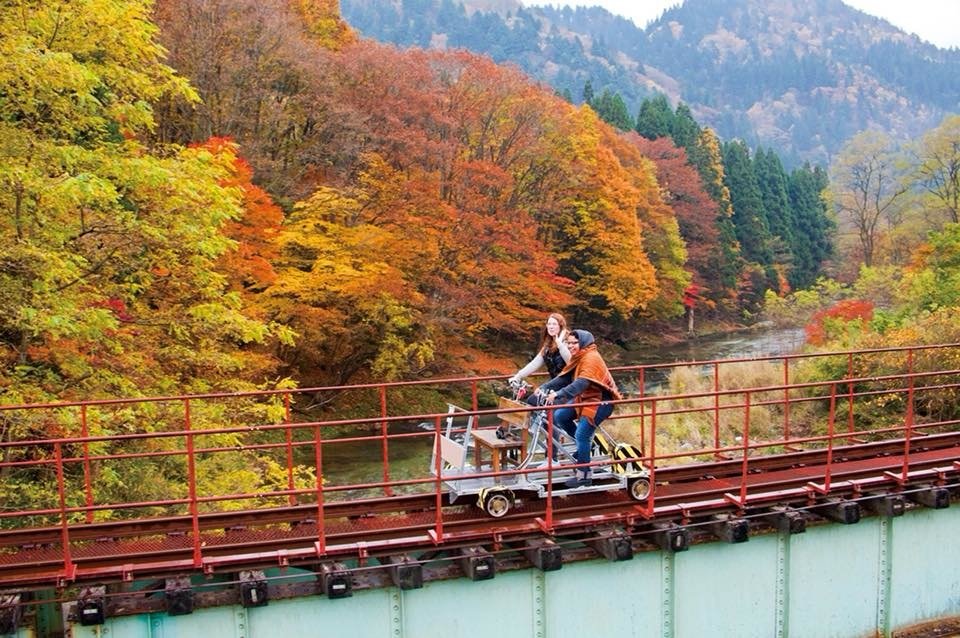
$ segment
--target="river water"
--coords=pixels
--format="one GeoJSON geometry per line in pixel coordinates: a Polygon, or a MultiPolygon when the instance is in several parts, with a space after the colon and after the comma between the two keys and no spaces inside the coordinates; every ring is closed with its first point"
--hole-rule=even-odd
{"type": "Polygon", "coordinates": [[[803,328],[781,328],[771,326],[744,330],[733,333],[717,334],[694,338],[674,344],[651,347],[639,347],[621,351],[619,358],[623,365],[633,365],[744,358],[784,355],[798,351],[804,343],[805,334],[803,328]]]}

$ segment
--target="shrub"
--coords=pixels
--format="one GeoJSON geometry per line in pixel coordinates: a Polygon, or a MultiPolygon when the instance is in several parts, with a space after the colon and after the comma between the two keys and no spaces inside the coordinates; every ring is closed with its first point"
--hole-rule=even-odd
{"type": "Polygon", "coordinates": [[[828,341],[847,342],[854,336],[862,332],[865,325],[869,323],[873,316],[873,304],[869,301],[854,299],[839,301],[828,309],[815,313],[805,328],[808,343],[815,345],[822,345],[828,341]]]}

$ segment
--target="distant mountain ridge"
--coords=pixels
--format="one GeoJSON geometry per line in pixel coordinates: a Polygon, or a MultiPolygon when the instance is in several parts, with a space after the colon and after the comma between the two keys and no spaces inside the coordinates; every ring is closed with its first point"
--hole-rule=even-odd
{"type": "Polygon", "coordinates": [[[701,124],[713,127],[723,139],[742,138],[751,146],[773,147],[790,164],[807,160],[824,165],[849,136],[867,128],[879,128],[898,138],[909,139],[938,124],[946,113],[960,111],[960,49],[944,50],[836,0],[687,0],[644,29],[601,8],[525,7],[514,0],[340,0],[344,19],[364,36],[402,46],[463,47],[515,65],[580,103],[587,79],[596,94],[606,89],[620,94],[634,117],[642,100],[658,92],[666,94],[673,104],[684,101],[701,124]]]}

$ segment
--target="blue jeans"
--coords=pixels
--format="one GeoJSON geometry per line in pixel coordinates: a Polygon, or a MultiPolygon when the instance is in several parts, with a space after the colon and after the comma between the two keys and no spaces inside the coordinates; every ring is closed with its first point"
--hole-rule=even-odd
{"type": "MultiPolygon", "coordinates": [[[[591,446],[595,430],[598,425],[612,414],[614,407],[611,403],[606,402],[599,405],[594,420],[594,425],[590,424],[586,416],[577,417],[577,409],[565,406],[557,409],[554,413],[554,426],[561,429],[575,439],[577,447],[575,458],[578,463],[589,463],[591,459],[591,446]]],[[[585,472],[589,473],[590,468],[584,468],[585,472]]],[[[558,438],[555,430],[555,440],[558,438]]]]}

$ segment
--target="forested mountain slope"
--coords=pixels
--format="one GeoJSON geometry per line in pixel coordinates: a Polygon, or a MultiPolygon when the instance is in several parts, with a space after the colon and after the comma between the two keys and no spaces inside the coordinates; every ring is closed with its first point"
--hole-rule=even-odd
{"type": "Polygon", "coordinates": [[[442,48],[462,47],[490,55],[495,61],[510,62],[579,103],[588,79],[597,95],[606,90],[620,94],[634,117],[643,98],[661,91],[674,103],[685,102],[699,123],[714,128],[722,139],[742,138],[751,146],[774,147],[789,166],[807,160],[824,165],[850,136],[873,126],[905,140],[939,123],[945,113],[960,110],[960,50],[942,50],[837,0],[686,0],[644,30],[600,8],[524,7],[517,1],[443,0],[341,0],[342,16],[364,36],[400,45],[442,48]]]}

